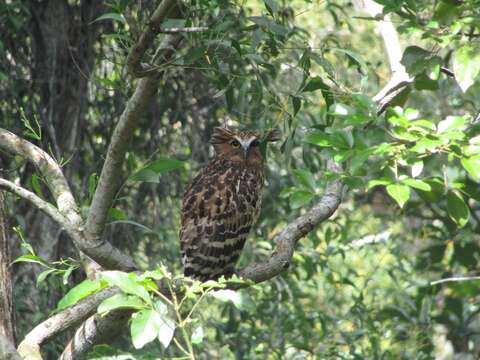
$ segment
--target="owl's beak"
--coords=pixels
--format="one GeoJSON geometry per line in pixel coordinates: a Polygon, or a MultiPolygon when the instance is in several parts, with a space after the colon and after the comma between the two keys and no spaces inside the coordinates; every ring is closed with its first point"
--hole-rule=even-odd
{"type": "Polygon", "coordinates": [[[249,153],[250,147],[249,145],[251,144],[242,144],[242,147],[244,160],[247,160],[249,153]]]}

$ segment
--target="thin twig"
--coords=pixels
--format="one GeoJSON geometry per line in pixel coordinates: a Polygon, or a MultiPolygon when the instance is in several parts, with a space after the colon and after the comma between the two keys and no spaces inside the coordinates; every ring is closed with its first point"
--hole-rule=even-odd
{"type": "Polygon", "coordinates": [[[430,281],[430,285],[435,285],[443,283],[454,282],[472,281],[476,280],[480,280],[480,276],[476,276],[464,277],[460,276],[458,277],[454,277],[442,279],[431,282],[430,281]]]}
{"type": "Polygon", "coordinates": [[[198,27],[178,28],[163,28],[159,27],[159,33],[171,34],[180,33],[191,33],[204,32],[209,30],[209,28],[207,27],[198,27]]]}

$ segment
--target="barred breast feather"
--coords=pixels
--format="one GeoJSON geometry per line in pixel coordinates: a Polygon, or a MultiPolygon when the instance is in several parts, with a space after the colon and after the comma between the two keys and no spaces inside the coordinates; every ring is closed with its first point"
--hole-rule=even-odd
{"type": "Polygon", "coordinates": [[[185,275],[203,281],[210,279],[218,279],[221,275],[230,276],[234,272],[235,266],[243,248],[248,234],[259,215],[261,204],[261,190],[263,183],[263,172],[258,167],[248,167],[225,158],[216,157],[196,176],[186,191],[182,205],[180,237],[182,257],[185,275]]]}

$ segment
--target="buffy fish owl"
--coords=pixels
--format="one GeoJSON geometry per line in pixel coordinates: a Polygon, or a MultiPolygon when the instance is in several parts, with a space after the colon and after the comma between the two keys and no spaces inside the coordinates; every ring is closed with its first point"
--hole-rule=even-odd
{"type": "Polygon", "coordinates": [[[234,131],[227,128],[215,127],[211,141],[215,151],[215,156],[200,172],[193,180],[186,190],[182,204],[180,237],[181,249],[185,275],[202,281],[217,279],[223,275],[227,277],[232,275],[248,234],[259,215],[261,207],[261,191],[264,181],[264,161],[260,150],[261,144],[278,140],[278,134],[273,130],[262,137],[257,133],[249,131],[234,131]]]}

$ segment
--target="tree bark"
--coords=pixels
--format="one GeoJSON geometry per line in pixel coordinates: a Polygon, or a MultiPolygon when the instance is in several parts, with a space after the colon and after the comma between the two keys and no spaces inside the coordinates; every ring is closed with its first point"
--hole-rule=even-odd
{"type": "Polygon", "coordinates": [[[6,338],[11,343],[15,344],[15,318],[13,298],[13,292],[12,275],[9,266],[11,262],[9,244],[8,229],[6,215],[5,196],[4,192],[0,190],[0,335],[6,338]]]}

